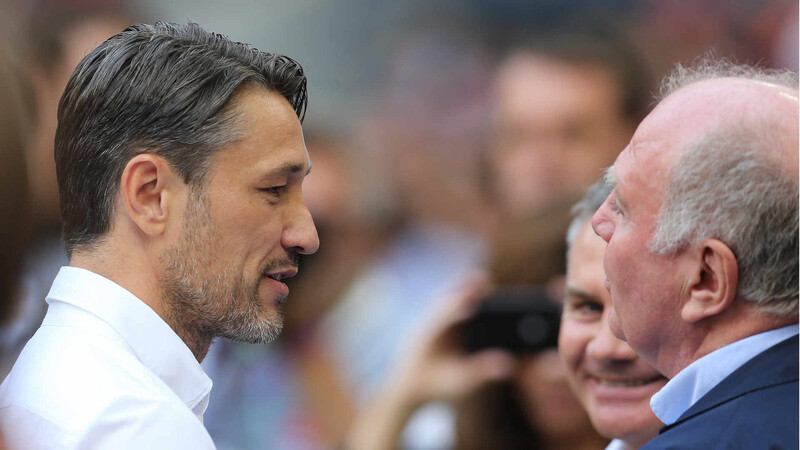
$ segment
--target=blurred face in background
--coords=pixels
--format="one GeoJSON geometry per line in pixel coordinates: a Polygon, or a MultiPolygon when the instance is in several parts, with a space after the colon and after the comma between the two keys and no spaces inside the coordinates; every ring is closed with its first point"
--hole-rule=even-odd
{"type": "Polygon", "coordinates": [[[616,338],[609,327],[608,316],[611,306],[611,297],[604,285],[603,255],[606,243],[594,233],[588,219],[576,237],[570,251],[565,292],[565,300],[559,339],[559,350],[566,367],[568,380],[575,393],[588,412],[594,427],[603,435],[610,438],[619,438],[636,447],[640,446],[656,435],[663,424],[652,413],[649,402],[652,395],[663,387],[667,379],[646,363],[624,342],[616,338]]]}
{"type": "Polygon", "coordinates": [[[573,63],[521,52],[508,60],[501,68],[495,81],[492,113],[491,158],[494,171],[494,188],[498,198],[506,212],[519,216],[538,210],[565,196],[578,196],[601,175],[601,169],[611,164],[618,153],[625,146],[634,128],[622,115],[621,90],[613,73],[596,63],[573,63]]]}

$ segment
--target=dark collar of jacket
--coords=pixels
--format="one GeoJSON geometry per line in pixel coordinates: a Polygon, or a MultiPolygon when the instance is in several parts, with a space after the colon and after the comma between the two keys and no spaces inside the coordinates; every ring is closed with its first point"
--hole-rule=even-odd
{"type": "Polygon", "coordinates": [[[798,334],[771,347],[750,360],[727,377],[693,405],[672,424],[661,427],[660,434],[709,410],[753,392],[784,384],[798,382],[798,334]]]}

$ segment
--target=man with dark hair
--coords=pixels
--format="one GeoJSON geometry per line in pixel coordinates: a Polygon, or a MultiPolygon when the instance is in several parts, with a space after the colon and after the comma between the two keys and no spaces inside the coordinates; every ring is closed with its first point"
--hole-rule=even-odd
{"type": "Polygon", "coordinates": [[[612,302],[608,323],[616,336],[627,341],[643,358],[671,380],[650,400],[654,412],[666,426],[645,448],[798,448],[798,80],[796,72],[774,72],[710,60],[690,69],[679,67],[662,85],[663,99],[639,126],[629,145],[623,150],[605,178],[614,189],[591,220],[595,232],[608,243],[603,259],[612,302]]]}
{"type": "Polygon", "coordinates": [[[648,107],[650,92],[648,72],[632,46],[613,27],[589,23],[577,23],[514,36],[494,78],[491,102],[490,162],[494,172],[492,179],[497,201],[507,214],[524,216],[565,200],[573,204],[597,178],[600,169],[612,163],[619,150],[630,138],[637,124],[644,116],[648,107]]]}
{"type": "Polygon", "coordinates": [[[306,79],[300,66],[288,57],[264,53],[193,25],[160,24],[134,25],[109,39],[84,58],[73,73],[59,105],[55,155],[65,240],[71,264],[60,271],[47,298],[49,309],[43,323],[0,388],[0,423],[10,448],[66,447],[131,448],[214,448],[201,420],[212,384],[199,365],[215,336],[256,343],[273,340],[283,327],[280,307],[289,290],[281,280],[296,274],[299,255],[313,253],[320,244],[300,187],[311,166],[300,128],[306,105],[306,79]]]}

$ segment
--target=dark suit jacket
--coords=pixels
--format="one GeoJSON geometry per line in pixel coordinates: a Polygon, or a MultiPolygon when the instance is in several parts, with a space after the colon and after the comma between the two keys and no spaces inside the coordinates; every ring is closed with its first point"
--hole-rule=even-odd
{"type": "Polygon", "coordinates": [[[666,449],[783,449],[798,450],[798,430],[800,422],[798,418],[798,336],[794,336],[768,349],[747,362],[717,385],[681,416],[675,423],[662,428],[658,436],[645,445],[641,450],[666,449]]]}

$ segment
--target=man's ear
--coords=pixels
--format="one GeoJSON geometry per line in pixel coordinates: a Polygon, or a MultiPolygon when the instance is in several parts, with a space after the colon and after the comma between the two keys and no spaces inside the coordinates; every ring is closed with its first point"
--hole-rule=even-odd
{"type": "Polygon", "coordinates": [[[732,304],[735,298],[738,281],[738,265],[733,251],[724,243],[717,239],[707,239],[691,251],[696,263],[693,275],[689,282],[689,299],[682,307],[681,316],[684,321],[691,323],[722,313],[732,304]]]}
{"type": "Polygon", "coordinates": [[[124,211],[130,219],[143,233],[153,236],[165,233],[170,203],[175,199],[172,190],[176,187],[176,181],[180,180],[162,157],[151,153],[142,153],[131,159],[127,164],[121,176],[120,191],[124,206],[124,211]]]}

